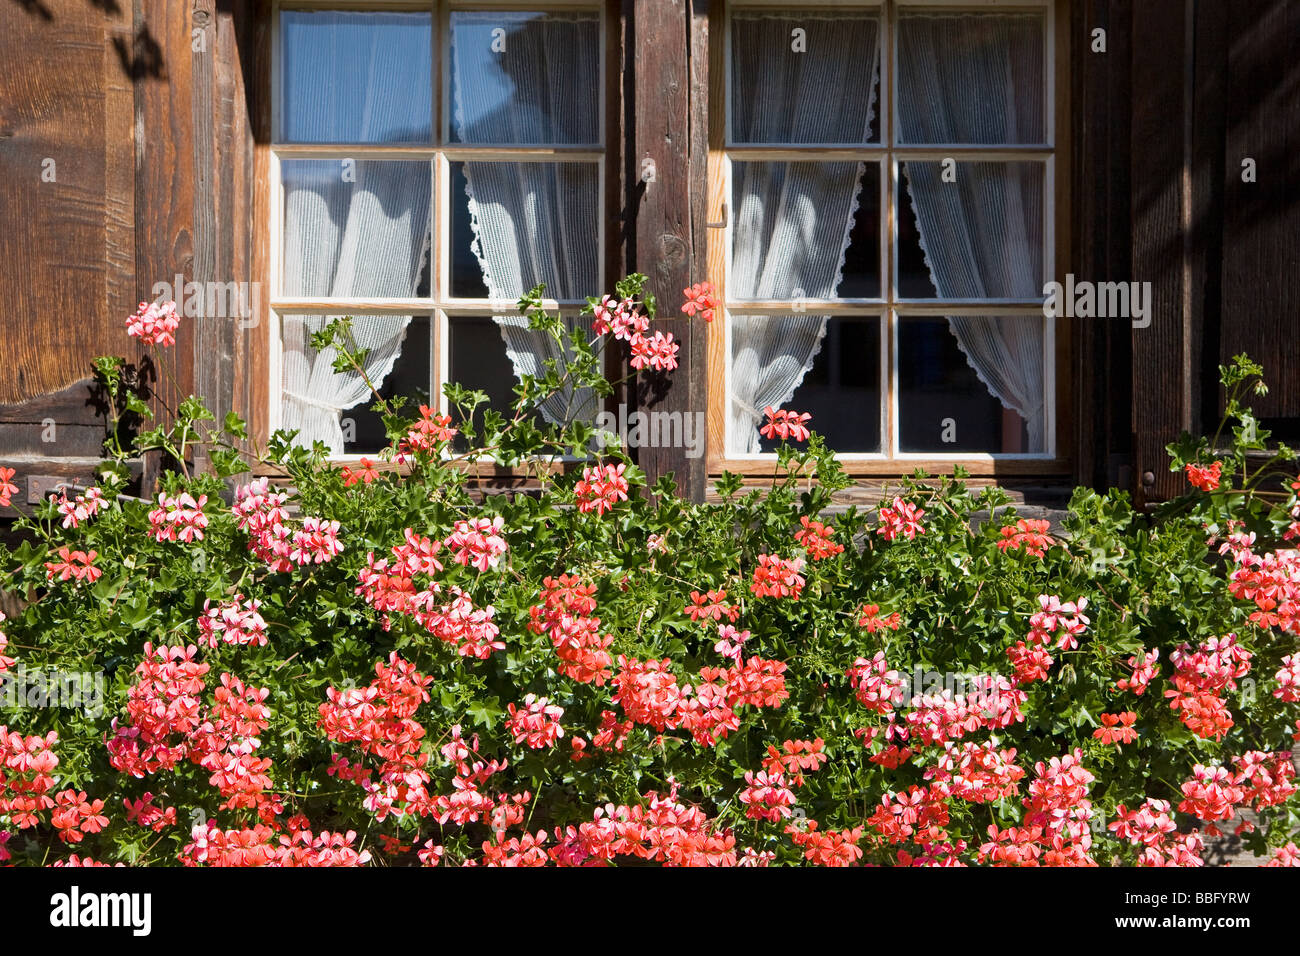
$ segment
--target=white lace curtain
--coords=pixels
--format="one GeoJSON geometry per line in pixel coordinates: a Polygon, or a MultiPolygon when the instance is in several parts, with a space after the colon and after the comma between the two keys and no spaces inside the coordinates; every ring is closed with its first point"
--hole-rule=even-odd
{"type": "MultiPolygon", "coordinates": [[[[599,73],[599,17],[588,13],[543,15],[479,11],[456,11],[452,20],[453,134],[460,142],[509,145],[592,145],[600,142],[596,84],[599,73]]],[[[597,166],[587,163],[473,161],[463,164],[475,252],[490,298],[509,305],[540,282],[546,285],[548,298],[579,299],[598,293],[600,252],[598,248],[599,184],[597,166]]],[[[566,352],[548,336],[531,331],[523,316],[495,316],[516,377],[543,375],[546,359],[565,362],[566,352]]],[[[568,388],[543,404],[541,411],[553,423],[594,417],[599,399],[588,389],[568,388]]],[[[572,316],[565,321],[570,330],[584,324],[572,316]]]]}
{"type": "MultiPolygon", "coordinates": [[[[1040,15],[966,14],[912,14],[901,18],[899,33],[899,133],[905,143],[996,144],[1037,143],[1044,139],[1043,92],[1043,21],[1040,15]]],[[[940,163],[915,161],[902,164],[931,278],[939,296],[947,298],[1040,298],[1043,279],[1043,166],[1028,162],[959,164],[956,182],[944,182],[940,163]]],[[[950,329],[973,371],[1003,406],[1017,412],[1026,421],[1029,453],[1046,451],[1044,318],[1022,316],[949,316],[950,329]]]]}
{"type": "MultiPolygon", "coordinates": [[[[732,136],[739,143],[862,143],[868,141],[873,120],[879,25],[875,17],[818,14],[783,15],[736,12],[732,23],[732,136]],[[803,30],[804,53],[794,49],[796,29],[803,30]]],[[[733,162],[733,243],[727,295],[731,301],[833,297],[840,282],[864,169],[862,163],[733,162]]],[[[829,320],[825,314],[745,315],[741,304],[730,315],[731,362],[728,411],[728,451],[733,454],[750,454],[761,450],[758,428],[764,407],[788,402],[813,364],[829,320]]]]}
{"type": "MultiPolygon", "coordinates": [[[[369,298],[413,296],[429,249],[431,180],[428,162],[382,161],[285,161],[282,166],[284,193],[283,295],[369,298]]],[[[428,23],[403,14],[312,13],[311,32],[292,46],[293,75],[302,80],[293,99],[285,135],[297,141],[408,141],[429,138],[428,97],[411,96],[412,75],[390,64],[428,62],[428,23]],[[321,91],[332,87],[328,79],[339,62],[365,83],[335,94],[312,95],[311,77],[321,91]]],[[[342,412],[367,401],[371,393],[361,373],[334,373],[335,349],[315,350],[310,337],[336,316],[283,314],[282,319],[283,396],[280,427],[298,430],[297,443],[323,442],[333,455],[344,452],[342,412]]],[[[365,362],[366,375],[378,388],[387,378],[399,353],[411,315],[369,316],[354,316],[353,335],[357,348],[370,350],[365,362]]]]}

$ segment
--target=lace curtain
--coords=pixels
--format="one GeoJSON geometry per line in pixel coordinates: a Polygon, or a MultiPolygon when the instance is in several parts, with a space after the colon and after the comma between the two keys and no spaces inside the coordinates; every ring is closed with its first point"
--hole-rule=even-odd
{"type": "MultiPolygon", "coordinates": [[[[814,362],[827,328],[827,314],[745,315],[740,300],[831,298],[840,282],[864,169],[861,163],[733,162],[733,242],[727,293],[734,306],[729,323],[731,358],[728,411],[728,452],[747,455],[761,450],[758,427],[764,406],[787,403],[814,362]]],[[[739,143],[862,143],[868,141],[874,116],[874,91],[878,68],[879,20],[868,16],[813,14],[787,15],[737,12],[732,19],[732,136],[739,143]],[[802,29],[806,53],[793,50],[796,29],[802,29]]]]}
{"type": "MultiPolygon", "coordinates": [[[[968,14],[909,14],[899,20],[899,133],[905,143],[994,144],[1043,142],[1043,21],[1040,15],[968,14]]],[[[1040,163],[959,163],[956,182],[943,182],[941,163],[914,161],[901,164],[933,284],[941,298],[1039,298],[1042,293],[1044,172],[1040,163]]],[[[1026,420],[1029,453],[1046,451],[1044,320],[1038,316],[949,316],[949,327],[969,364],[992,395],[1026,420]]]]}
{"type": "MultiPolygon", "coordinates": [[[[311,160],[283,162],[284,210],[283,295],[294,297],[413,297],[429,244],[431,180],[428,162],[311,160]]],[[[406,14],[303,13],[286,13],[286,111],[284,137],[298,142],[360,142],[429,141],[429,95],[419,96],[420,77],[395,64],[428,63],[429,18],[406,14]],[[348,75],[337,82],[325,82],[341,69],[348,75]]],[[[310,337],[336,316],[283,314],[282,319],[283,400],[279,427],[298,430],[297,443],[323,442],[333,455],[344,452],[341,412],[367,401],[371,394],[362,374],[333,372],[335,349],[315,350],[310,337]]],[[[366,374],[377,387],[387,378],[399,353],[411,316],[354,316],[353,334],[357,347],[370,350],[365,362],[366,374]]],[[[430,89],[427,67],[422,89],[430,89]]]]}
{"type": "MultiPolygon", "coordinates": [[[[458,141],[479,144],[526,145],[596,145],[600,138],[596,91],[600,62],[599,17],[593,13],[543,15],[480,11],[456,11],[451,22],[453,133],[458,141]]],[[[597,167],[590,163],[472,161],[463,164],[473,237],[473,249],[491,298],[510,305],[534,286],[543,282],[551,299],[581,299],[598,292],[600,252],[598,248],[599,182],[597,167]]],[[[529,330],[524,316],[494,316],[516,377],[543,375],[546,359],[565,362],[567,351],[547,336],[529,330]]],[[[588,389],[569,389],[543,404],[541,411],[553,423],[594,417],[599,399],[588,389]]],[[[572,330],[582,324],[578,317],[568,317],[565,324],[572,330]]]]}

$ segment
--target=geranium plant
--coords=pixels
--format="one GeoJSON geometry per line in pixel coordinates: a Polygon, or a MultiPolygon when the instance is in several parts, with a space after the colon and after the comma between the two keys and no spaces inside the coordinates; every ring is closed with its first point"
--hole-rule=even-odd
{"type": "MultiPolygon", "coordinates": [[[[23,544],[0,552],[0,584],[27,602],[0,639],[6,693],[0,737],[0,860],[45,865],[781,865],[1199,865],[1207,835],[1234,830],[1277,866],[1300,863],[1291,747],[1300,725],[1300,484],[1240,400],[1260,374],[1244,357],[1225,370],[1231,442],[1184,439],[1170,450],[1196,489],[1152,514],[1135,511],[1124,493],[1078,490],[1061,528],[1018,515],[1003,491],[918,475],[897,484],[878,509],[828,512],[833,494],[852,484],[805,414],[770,408],[764,433],[781,442],[771,481],[755,489],[723,474],[713,505],[681,501],[668,477],[650,487],[630,456],[583,420],[554,424],[538,413],[544,402],[585,389],[607,396],[604,349],[617,348],[629,368],[669,375],[678,363],[673,336],[649,332],[655,304],[636,275],[590,306],[591,334],[568,333],[532,293],[519,303],[534,330],[554,337],[570,358],[518,383],[513,410],[484,409],[485,395],[449,385],[449,414],[375,397],[391,442],[383,454],[341,467],[280,433],[255,457],[235,415],[218,425],[195,398],[129,444],[116,419],[98,486],[64,491],[20,518],[23,544]],[[148,501],[125,496],[127,454],[149,450],[174,463],[148,501]],[[477,462],[531,469],[536,492],[482,495],[473,480],[477,462]],[[184,466],[201,443],[213,468],[201,475],[184,466]]],[[[97,363],[113,407],[146,419],[150,406],[128,393],[121,361],[97,363]]],[[[318,333],[342,370],[365,371],[344,319],[318,333]]],[[[175,313],[147,306],[129,321],[130,333],[169,345],[175,313]]],[[[716,302],[706,284],[686,289],[685,320],[711,320],[716,302]]],[[[16,476],[0,472],[0,494],[9,505],[16,476]]]]}

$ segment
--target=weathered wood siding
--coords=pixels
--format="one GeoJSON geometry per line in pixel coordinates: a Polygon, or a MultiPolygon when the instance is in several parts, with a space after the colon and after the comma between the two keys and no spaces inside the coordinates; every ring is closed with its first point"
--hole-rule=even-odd
{"type": "Polygon", "coordinates": [[[1164,499],[1186,488],[1182,476],[1168,472],[1166,445],[1183,431],[1213,428],[1223,407],[1216,367],[1243,350],[1264,365],[1271,393],[1251,404],[1268,418],[1300,420],[1300,351],[1293,346],[1300,329],[1300,4],[1290,0],[1245,0],[1234,4],[1172,0],[1085,0],[1074,7],[1076,172],[1074,273],[1081,279],[1151,282],[1155,306],[1150,328],[1130,329],[1116,319],[1077,323],[1077,478],[1088,483],[1116,482],[1116,470],[1103,460],[1129,462],[1134,490],[1144,499],[1164,499]],[[1093,29],[1106,30],[1107,52],[1092,52],[1093,29]],[[1243,160],[1254,159],[1255,182],[1243,181],[1243,160]]]}

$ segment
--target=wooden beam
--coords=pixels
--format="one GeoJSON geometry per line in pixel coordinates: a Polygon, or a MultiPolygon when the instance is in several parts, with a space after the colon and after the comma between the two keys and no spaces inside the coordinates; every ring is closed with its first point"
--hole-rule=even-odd
{"type": "Polygon", "coordinates": [[[1187,307],[1185,228],[1187,175],[1185,141],[1187,100],[1185,16],[1189,5],[1183,0],[1145,0],[1132,6],[1132,49],[1131,188],[1133,253],[1132,280],[1152,283],[1150,327],[1133,329],[1133,405],[1134,457],[1138,498],[1144,501],[1172,497],[1184,489],[1183,477],[1169,472],[1166,445],[1192,426],[1191,357],[1192,318],[1187,307]]]}
{"type": "MultiPolygon", "coordinates": [[[[633,217],[631,267],[648,275],[650,287],[666,320],[656,325],[680,342],[679,369],[670,375],[647,374],[638,378],[636,403],[639,410],[691,414],[699,424],[704,422],[707,399],[706,335],[702,322],[687,322],[677,315],[683,289],[701,274],[707,256],[704,224],[708,138],[708,0],[634,0],[632,32],[634,49],[632,94],[633,140],[630,165],[639,175],[652,164],[654,181],[635,180],[629,201],[633,217]]],[[[706,456],[689,457],[684,447],[637,448],[638,460],[652,483],[660,476],[672,472],[684,497],[702,501],[707,479],[706,456]]]]}
{"type": "Polygon", "coordinates": [[[1224,161],[1223,314],[1220,349],[1225,362],[1243,350],[1264,366],[1269,395],[1250,399],[1258,415],[1273,417],[1300,417],[1300,350],[1293,345],[1300,328],[1300,136],[1300,4],[1286,0],[1256,0],[1250,3],[1229,5],[1227,15],[1226,153],[1224,161]],[[1254,182],[1243,182],[1243,160],[1255,161],[1254,182]]]}

